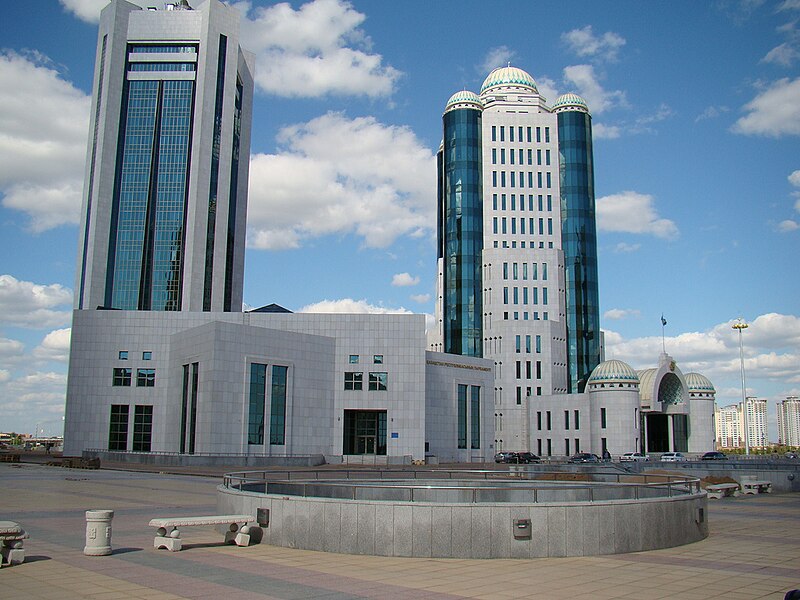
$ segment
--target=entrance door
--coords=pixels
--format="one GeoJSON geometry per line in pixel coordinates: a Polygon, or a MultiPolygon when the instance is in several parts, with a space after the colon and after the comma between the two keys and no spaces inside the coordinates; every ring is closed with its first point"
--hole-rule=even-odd
{"type": "Polygon", "coordinates": [[[344,410],[343,453],[347,455],[386,455],[386,411],[372,411],[344,410]]]}
{"type": "Polygon", "coordinates": [[[357,450],[356,454],[365,454],[374,455],[376,447],[376,436],[372,435],[358,435],[356,440],[357,444],[356,443],[357,450]]]}

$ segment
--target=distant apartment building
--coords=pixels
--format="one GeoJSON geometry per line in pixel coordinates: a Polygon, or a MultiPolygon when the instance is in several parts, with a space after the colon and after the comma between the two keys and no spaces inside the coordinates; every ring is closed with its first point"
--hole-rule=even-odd
{"type": "Polygon", "coordinates": [[[743,446],[743,440],[741,423],[739,405],[728,405],[730,406],[715,407],[715,420],[716,440],[717,448],[722,449],[729,449],[738,448],[743,446]]]}
{"type": "Polygon", "coordinates": [[[747,441],[750,448],[759,447],[764,447],[768,445],[767,426],[767,403],[766,399],[760,399],[753,397],[747,397],[745,402],[746,418],[744,424],[746,428],[747,441]]]}
{"type": "Polygon", "coordinates": [[[784,400],[776,404],[777,411],[778,443],[789,446],[800,446],[800,399],[796,396],[789,396],[784,400]]]}

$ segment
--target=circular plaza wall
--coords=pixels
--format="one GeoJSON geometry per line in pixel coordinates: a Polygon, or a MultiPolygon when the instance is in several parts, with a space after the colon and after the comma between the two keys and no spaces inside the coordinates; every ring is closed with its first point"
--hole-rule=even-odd
{"type": "Polygon", "coordinates": [[[220,514],[252,514],[263,531],[262,543],[285,547],[352,554],[417,557],[490,558],[520,558],[586,556],[635,552],[688,544],[707,537],[706,496],[696,479],[649,475],[625,475],[599,472],[572,474],[459,471],[352,472],[330,479],[332,471],[286,473],[291,479],[267,472],[230,473],[218,489],[217,503],[220,514]]]}

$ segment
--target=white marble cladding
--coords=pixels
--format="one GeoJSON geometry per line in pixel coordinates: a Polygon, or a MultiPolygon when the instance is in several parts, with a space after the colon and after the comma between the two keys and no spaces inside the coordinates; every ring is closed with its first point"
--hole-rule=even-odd
{"type": "Polygon", "coordinates": [[[707,504],[705,493],[670,498],[579,503],[548,503],[528,504],[506,503],[454,504],[378,501],[359,501],[267,495],[232,491],[219,486],[217,496],[217,507],[220,513],[239,512],[255,515],[258,508],[269,509],[269,525],[263,529],[263,542],[276,546],[352,554],[419,557],[486,558],[521,558],[587,556],[635,552],[676,546],[701,540],[708,536],[708,521],[698,518],[699,509],[705,511],[707,504]],[[531,539],[514,539],[514,521],[528,518],[531,523],[531,539]]]}
{"type": "MultiPolygon", "coordinates": [[[[492,375],[489,361],[444,354],[446,366],[426,365],[424,315],[355,315],[333,314],[152,312],[148,311],[74,311],[65,425],[65,454],[76,455],[86,448],[108,449],[110,406],[117,403],[131,406],[127,449],[132,449],[132,417],[135,405],[153,405],[152,451],[178,452],[180,448],[183,378],[183,366],[199,363],[199,378],[196,453],[243,453],[273,455],[296,455],[316,453],[342,455],[344,410],[374,410],[387,412],[387,455],[423,459],[426,435],[426,402],[437,407],[437,425],[427,431],[435,440],[446,439],[446,428],[455,428],[456,414],[446,415],[446,406],[455,409],[455,390],[435,383],[465,372],[466,380],[490,389],[492,375]],[[289,367],[285,446],[247,444],[249,365],[253,362],[289,367]],[[363,390],[344,390],[344,374],[349,371],[364,372],[363,390]],[[155,369],[155,387],[137,387],[136,371],[140,368],[155,369]],[[113,368],[131,368],[132,386],[113,386],[113,368]],[[369,372],[386,373],[387,390],[369,390],[369,372]],[[461,369],[457,366],[479,364],[486,370],[461,369]],[[127,360],[120,359],[120,351],[127,352],[127,360]],[[430,373],[432,388],[425,386],[430,373]]],[[[481,455],[490,445],[484,428],[481,455]]],[[[492,422],[484,416],[483,426],[492,422]]]]}

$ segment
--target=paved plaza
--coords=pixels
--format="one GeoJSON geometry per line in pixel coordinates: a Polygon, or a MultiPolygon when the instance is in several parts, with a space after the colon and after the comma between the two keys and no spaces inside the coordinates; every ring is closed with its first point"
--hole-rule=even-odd
{"type": "Polygon", "coordinates": [[[485,560],[401,558],[343,555],[259,545],[243,548],[221,544],[221,536],[211,529],[193,528],[183,531],[184,550],[176,553],[152,549],[154,531],[147,524],[154,517],[215,514],[217,477],[103,470],[89,471],[30,464],[0,464],[0,520],[18,521],[29,533],[24,564],[0,569],[1,598],[66,600],[76,598],[110,599],[257,598],[334,600],[352,598],[445,599],[460,598],[627,599],[782,599],[788,589],[800,588],[800,494],[746,496],[709,502],[710,535],[706,540],[683,547],[614,556],[520,560],[505,559],[485,560]],[[114,509],[112,556],[84,557],[86,509],[114,509]]]}

